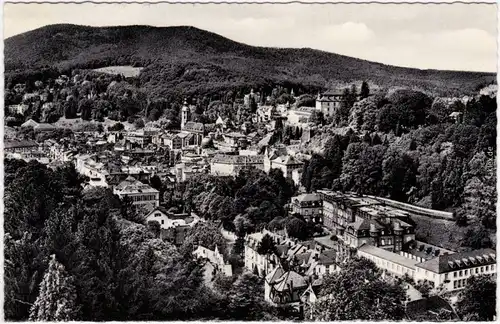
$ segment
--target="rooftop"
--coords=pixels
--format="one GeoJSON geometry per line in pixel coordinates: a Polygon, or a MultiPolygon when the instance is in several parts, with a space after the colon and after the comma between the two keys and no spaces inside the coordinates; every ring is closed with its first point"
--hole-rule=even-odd
{"type": "Polygon", "coordinates": [[[417,264],[416,266],[435,273],[444,273],[485,265],[496,264],[496,251],[492,249],[481,249],[477,250],[450,254],[441,255],[436,258],[417,264]]]}
{"type": "Polygon", "coordinates": [[[370,245],[364,244],[358,250],[359,252],[363,252],[370,255],[392,262],[411,269],[414,269],[418,261],[406,258],[398,254],[370,245]]]}

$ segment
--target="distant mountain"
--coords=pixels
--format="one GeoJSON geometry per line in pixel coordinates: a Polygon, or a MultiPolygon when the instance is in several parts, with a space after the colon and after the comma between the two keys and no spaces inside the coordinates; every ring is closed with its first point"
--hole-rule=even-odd
{"type": "Polygon", "coordinates": [[[236,42],[216,34],[192,27],[155,27],[145,26],[95,27],[62,24],[47,26],[5,39],[5,65],[7,77],[16,73],[34,71],[43,67],[53,67],[63,71],[75,68],[97,68],[114,65],[133,65],[145,67],[140,76],[141,85],[160,95],[173,91],[182,92],[207,92],[235,87],[262,87],[278,84],[310,88],[327,88],[337,83],[366,80],[383,87],[399,86],[414,87],[440,94],[464,94],[476,91],[479,86],[490,83],[496,78],[494,73],[425,70],[397,67],[307,48],[297,49],[254,47],[236,42]]]}

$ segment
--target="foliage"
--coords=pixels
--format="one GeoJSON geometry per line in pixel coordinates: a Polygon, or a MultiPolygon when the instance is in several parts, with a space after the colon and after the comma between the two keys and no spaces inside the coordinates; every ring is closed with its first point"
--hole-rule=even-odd
{"type": "Polygon", "coordinates": [[[78,309],[76,303],[76,290],[73,284],[73,278],[66,273],[64,266],[55,260],[55,255],[52,255],[47,271],[40,285],[40,292],[30,311],[30,321],[69,321],[77,318],[78,309]]]}
{"type": "Polygon", "coordinates": [[[326,298],[320,298],[314,307],[313,316],[315,320],[329,321],[342,320],[402,320],[404,316],[404,307],[405,293],[403,288],[399,284],[386,281],[381,278],[379,273],[372,261],[355,259],[349,261],[338,273],[326,276],[319,295],[326,298]]]}
{"type": "Polygon", "coordinates": [[[466,287],[459,295],[459,299],[457,303],[457,311],[462,320],[469,321],[493,321],[496,315],[496,280],[490,276],[484,275],[480,275],[478,276],[473,276],[468,279],[466,287]]]}

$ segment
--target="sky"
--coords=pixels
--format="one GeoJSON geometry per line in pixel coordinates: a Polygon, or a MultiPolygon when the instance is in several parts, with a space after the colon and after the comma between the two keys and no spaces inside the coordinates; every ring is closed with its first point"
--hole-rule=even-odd
{"type": "Polygon", "coordinates": [[[497,10],[495,4],[285,4],[72,4],[14,4],[6,3],[4,7],[4,38],[51,24],[67,23],[96,26],[138,25],[167,26],[189,25],[214,32],[236,41],[257,46],[286,47],[302,48],[307,47],[393,65],[429,69],[478,71],[495,72],[497,63],[497,10]]]}

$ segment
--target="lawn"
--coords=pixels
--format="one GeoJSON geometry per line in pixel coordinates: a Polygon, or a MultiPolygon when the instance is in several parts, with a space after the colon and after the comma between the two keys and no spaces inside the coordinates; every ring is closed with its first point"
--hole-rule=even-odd
{"type": "Polygon", "coordinates": [[[140,73],[143,68],[142,67],[124,66],[110,66],[108,67],[107,67],[95,69],[93,71],[105,73],[110,74],[120,74],[126,77],[137,77],[140,73]]]}

